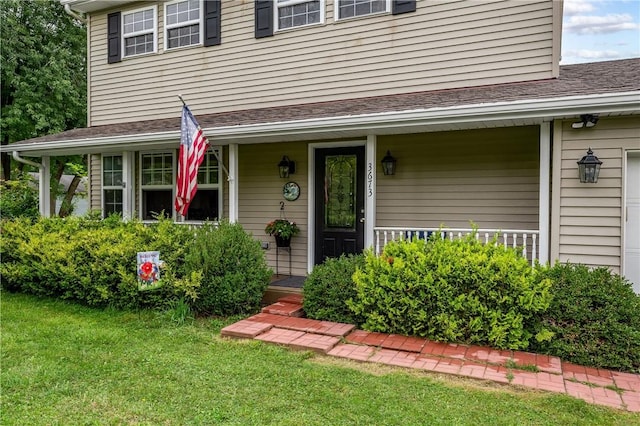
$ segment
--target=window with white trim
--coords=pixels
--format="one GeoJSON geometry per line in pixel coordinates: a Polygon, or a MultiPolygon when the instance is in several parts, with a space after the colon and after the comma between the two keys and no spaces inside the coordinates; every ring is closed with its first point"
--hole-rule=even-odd
{"type": "Polygon", "coordinates": [[[276,21],[276,29],[281,30],[296,27],[322,23],[324,22],[324,0],[316,0],[312,1],[304,0],[277,0],[277,10],[275,19],[276,21]]]}
{"type": "Polygon", "coordinates": [[[140,169],[141,177],[140,181],[141,195],[141,212],[143,220],[150,220],[155,219],[163,213],[165,217],[172,217],[172,213],[174,209],[174,199],[173,192],[175,185],[175,177],[174,156],[174,152],[156,152],[152,153],[143,153],[140,157],[140,169]]]}
{"type": "MultiPolygon", "coordinates": [[[[197,221],[208,220],[212,221],[217,220],[221,217],[222,196],[221,183],[221,170],[215,155],[211,149],[205,155],[205,157],[199,168],[197,177],[198,189],[194,198],[191,202],[187,213],[186,220],[193,220],[197,221]]],[[[220,155],[220,148],[215,148],[216,152],[220,155]]]]}
{"type": "Polygon", "coordinates": [[[123,56],[126,57],[156,52],[156,36],[157,30],[156,21],[156,7],[154,7],[127,12],[122,13],[123,56]]]}
{"type": "Polygon", "coordinates": [[[362,16],[373,14],[389,12],[390,10],[390,0],[336,0],[335,4],[335,8],[337,11],[337,19],[345,19],[362,16]]]}
{"type": "Polygon", "coordinates": [[[122,214],[123,210],[123,159],[121,155],[106,155],[102,157],[102,170],[103,216],[106,217],[115,213],[122,214]]]}
{"type": "Polygon", "coordinates": [[[201,42],[201,18],[202,4],[201,0],[186,0],[167,3],[165,6],[165,30],[166,28],[165,40],[166,48],[169,49],[200,44],[201,42]]]}

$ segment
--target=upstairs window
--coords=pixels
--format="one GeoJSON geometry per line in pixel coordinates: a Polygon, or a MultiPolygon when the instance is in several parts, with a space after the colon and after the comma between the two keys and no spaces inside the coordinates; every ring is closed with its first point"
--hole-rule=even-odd
{"type": "Polygon", "coordinates": [[[362,16],[379,13],[384,13],[390,11],[390,0],[337,0],[336,3],[337,15],[338,19],[344,19],[362,16]]]}
{"type": "Polygon", "coordinates": [[[303,0],[277,0],[276,27],[279,30],[308,25],[316,24],[324,22],[324,0],[307,1],[303,0]]]}
{"type": "MultiPolygon", "coordinates": [[[[310,1],[306,0],[255,0],[254,12],[255,38],[259,39],[273,36],[275,31],[298,27],[324,23],[325,0],[310,1]]],[[[416,11],[417,5],[416,0],[334,0],[334,20],[338,20],[380,13],[390,13],[395,16],[416,11]]],[[[211,3],[206,1],[205,5],[211,3]]]]}
{"type": "Polygon", "coordinates": [[[122,32],[124,51],[123,57],[127,57],[149,53],[154,53],[156,50],[156,7],[142,9],[130,12],[122,13],[122,32]]]}
{"type": "Polygon", "coordinates": [[[201,0],[187,0],[185,1],[179,1],[166,4],[165,9],[166,48],[169,49],[201,44],[201,0]]]}

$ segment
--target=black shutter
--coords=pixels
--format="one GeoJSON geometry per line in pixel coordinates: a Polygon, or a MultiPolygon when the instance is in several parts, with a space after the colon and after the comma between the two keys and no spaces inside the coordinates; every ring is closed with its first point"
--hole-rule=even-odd
{"type": "Polygon", "coordinates": [[[394,0],[392,3],[392,14],[395,15],[412,12],[416,12],[416,0],[394,0]]]}
{"type": "Polygon", "coordinates": [[[255,0],[255,38],[260,38],[272,36],[274,30],[273,26],[274,18],[274,4],[272,0],[255,0]]]}
{"type": "Polygon", "coordinates": [[[115,12],[108,15],[108,63],[115,63],[121,61],[121,12],[115,12]]]}
{"type": "Polygon", "coordinates": [[[221,45],[221,0],[204,0],[204,39],[203,44],[206,46],[221,45]]]}

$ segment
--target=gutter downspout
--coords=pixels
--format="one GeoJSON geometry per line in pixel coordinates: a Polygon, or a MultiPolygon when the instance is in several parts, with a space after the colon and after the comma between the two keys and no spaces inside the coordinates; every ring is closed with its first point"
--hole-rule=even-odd
{"type": "Polygon", "coordinates": [[[80,15],[72,10],[71,9],[69,4],[64,4],[64,9],[67,14],[71,16],[75,19],[85,24],[87,23],[87,19],[81,15],[80,15]]]}
{"type": "Polygon", "coordinates": [[[13,151],[12,156],[15,160],[21,163],[36,167],[39,169],[39,207],[40,215],[44,217],[51,217],[51,212],[50,201],[51,197],[50,184],[50,159],[47,155],[42,157],[42,163],[37,163],[21,157],[20,156],[18,151],[13,151]]]}

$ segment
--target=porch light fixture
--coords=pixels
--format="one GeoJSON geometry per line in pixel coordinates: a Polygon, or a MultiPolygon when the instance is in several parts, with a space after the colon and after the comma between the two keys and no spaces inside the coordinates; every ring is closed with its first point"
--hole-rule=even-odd
{"type": "Polygon", "coordinates": [[[288,178],[290,174],[294,174],[295,172],[295,162],[290,160],[289,159],[285,154],[282,159],[278,164],[279,174],[280,178],[288,178]]]}
{"type": "Polygon", "coordinates": [[[397,160],[393,157],[391,155],[389,150],[388,150],[385,157],[381,160],[382,165],[383,169],[384,175],[393,175],[395,174],[396,164],[397,160]]]}
{"type": "Polygon", "coordinates": [[[586,155],[579,161],[577,163],[579,167],[579,175],[581,183],[597,183],[602,162],[594,154],[593,156],[593,151],[589,148],[586,155]]]}
{"type": "Polygon", "coordinates": [[[587,128],[591,128],[595,126],[598,120],[598,116],[597,115],[589,114],[585,114],[580,116],[580,121],[572,123],[572,128],[574,129],[587,128]]]}

